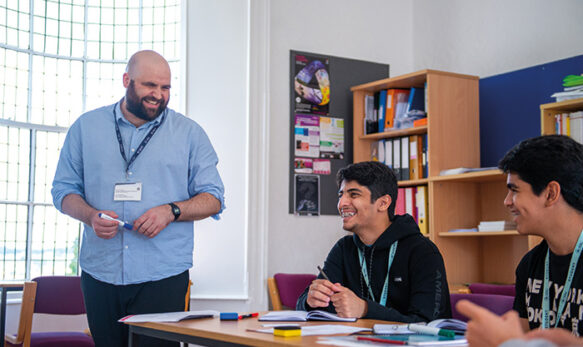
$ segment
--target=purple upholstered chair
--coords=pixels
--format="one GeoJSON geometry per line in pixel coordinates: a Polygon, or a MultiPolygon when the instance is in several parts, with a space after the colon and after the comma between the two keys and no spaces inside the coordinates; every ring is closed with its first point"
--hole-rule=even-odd
{"type": "MultiPolygon", "coordinates": [[[[76,276],[46,276],[33,279],[37,284],[36,300],[34,309],[34,313],[39,313],[61,315],[80,315],[86,313],[80,283],[80,277],[76,276]]],[[[83,332],[33,332],[31,335],[31,347],[93,347],[94,343],[91,337],[83,332]]]]}
{"type": "Polygon", "coordinates": [[[268,285],[273,308],[275,310],[283,310],[282,305],[295,310],[297,300],[298,298],[306,288],[316,277],[316,275],[310,274],[294,274],[276,273],[273,279],[268,279],[268,285]]]}
{"type": "Polygon", "coordinates": [[[457,311],[455,307],[459,300],[465,299],[485,308],[498,315],[502,315],[513,308],[514,296],[499,295],[493,294],[461,294],[453,293],[449,295],[452,309],[452,318],[468,322],[468,318],[457,311]]]}
{"type": "Polygon", "coordinates": [[[497,284],[477,283],[473,283],[469,285],[470,293],[483,294],[491,294],[511,296],[514,297],[515,295],[515,284],[501,285],[497,284]]]}

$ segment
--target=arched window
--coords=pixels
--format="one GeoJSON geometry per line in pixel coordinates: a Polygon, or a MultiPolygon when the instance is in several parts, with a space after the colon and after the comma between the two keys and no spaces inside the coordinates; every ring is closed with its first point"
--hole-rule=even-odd
{"type": "MultiPolygon", "coordinates": [[[[67,129],[79,115],[88,110],[117,102],[126,93],[121,82],[127,59],[139,49],[152,49],[160,53],[169,61],[172,71],[172,85],[179,86],[179,62],[181,43],[181,0],[12,0],[0,2],[0,280],[20,280],[41,275],[78,275],[78,253],[81,223],[60,213],[53,206],[50,191],[59,154],[67,129]]],[[[171,90],[171,105],[180,105],[177,87],[171,90]]]]}

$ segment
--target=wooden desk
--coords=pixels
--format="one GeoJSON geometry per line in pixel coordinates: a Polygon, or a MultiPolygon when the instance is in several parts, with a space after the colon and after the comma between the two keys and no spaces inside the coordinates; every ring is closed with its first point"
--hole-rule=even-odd
{"type": "Polygon", "coordinates": [[[0,282],[0,295],[1,299],[0,308],[0,337],[1,335],[0,343],[0,347],[4,347],[5,343],[5,333],[6,313],[6,309],[7,291],[22,291],[24,286],[24,282],[0,282]]]}
{"type": "MultiPolygon", "coordinates": [[[[322,346],[317,343],[319,336],[293,337],[280,337],[270,334],[248,331],[246,329],[258,329],[262,328],[261,324],[272,323],[278,323],[285,324],[285,322],[259,322],[257,318],[250,318],[237,321],[220,321],[218,317],[214,318],[188,320],[176,323],[128,323],[130,331],[129,346],[135,346],[136,335],[146,335],[174,341],[213,346],[322,346]]],[[[301,326],[328,324],[337,324],[371,328],[378,323],[389,323],[385,321],[364,319],[360,319],[355,322],[299,322],[301,326]]],[[[295,322],[287,322],[292,324],[295,322]]]]}

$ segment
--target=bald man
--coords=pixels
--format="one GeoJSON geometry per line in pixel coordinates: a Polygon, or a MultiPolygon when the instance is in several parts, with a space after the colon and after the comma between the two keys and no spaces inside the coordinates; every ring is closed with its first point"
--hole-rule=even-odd
{"type": "MultiPolygon", "coordinates": [[[[167,61],[155,51],[139,51],[130,58],[122,80],[127,93],[119,102],[86,113],[80,116],[70,128],[63,146],[53,184],[52,194],[55,207],[62,212],[84,223],[83,235],[80,253],[81,280],[90,329],[97,346],[127,346],[128,329],[117,320],[127,315],[134,314],[181,311],[185,309],[185,297],[189,281],[188,269],[192,266],[193,242],[193,221],[213,216],[216,220],[224,208],[224,187],[216,167],[218,158],[204,130],[194,121],[168,108],[171,74],[167,61]]],[[[139,346],[162,346],[173,345],[157,339],[141,338],[139,346]]]]}

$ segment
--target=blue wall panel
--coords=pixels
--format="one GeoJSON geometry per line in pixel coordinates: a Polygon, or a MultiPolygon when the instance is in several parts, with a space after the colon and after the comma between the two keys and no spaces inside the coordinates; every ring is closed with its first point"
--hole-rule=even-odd
{"type": "Polygon", "coordinates": [[[554,98],[549,97],[555,92],[562,91],[562,79],[569,74],[583,74],[583,55],[574,57],[498,75],[480,79],[480,127],[481,167],[497,166],[498,162],[507,151],[521,140],[540,135],[540,104],[555,102],[554,98]]]}

